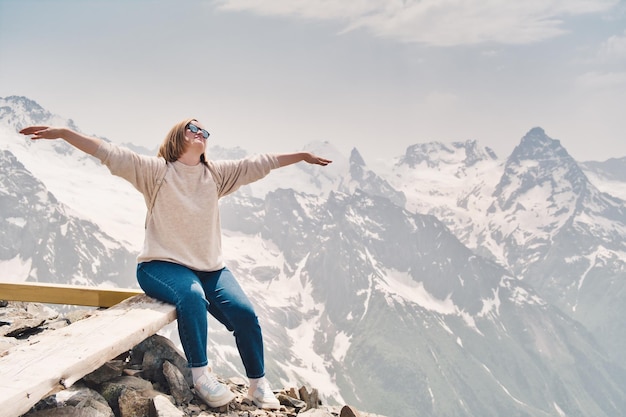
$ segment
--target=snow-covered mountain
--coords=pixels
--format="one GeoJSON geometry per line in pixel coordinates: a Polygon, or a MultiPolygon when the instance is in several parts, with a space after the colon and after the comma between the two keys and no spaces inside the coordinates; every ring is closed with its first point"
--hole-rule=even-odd
{"type": "MultiPolygon", "coordinates": [[[[221,201],[226,260],[257,306],[266,341],[268,377],[277,385],[309,384],[321,389],[326,401],[354,403],[360,409],[392,416],[618,416],[626,411],[626,367],[619,355],[624,346],[624,225],[623,202],[608,193],[621,179],[611,167],[576,164],[561,145],[536,127],[526,135],[510,157],[503,161],[477,142],[416,144],[390,164],[371,168],[355,149],[345,158],[329,143],[317,143],[308,148],[335,161],[325,168],[301,164],[281,169],[221,201]]],[[[0,265],[13,279],[48,280],[39,272],[46,268],[55,280],[100,284],[111,280],[124,287],[135,280],[127,259],[141,244],[144,210],[142,197],[96,162],[57,141],[32,143],[15,132],[33,123],[75,125],[45,111],[33,101],[20,97],[0,98],[0,141],[2,174],[0,178],[0,265]]],[[[212,321],[210,349],[214,367],[227,376],[242,369],[232,337],[212,321]]],[[[245,151],[211,148],[210,157],[240,157],[245,151]]]]}
{"type": "Polygon", "coordinates": [[[35,281],[89,285],[103,285],[133,288],[138,287],[132,276],[135,266],[135,256],[122,245],[106,233],[94,223],[74,215],[47,190],[45,186],[30,173],[9,151],[0,150],[0,185],[0,205],[2,216],[0,223],[0,262],[2,266],[2,282],[19,282],[27,279],[35,281]]]}
{"type": "Polygon", "coordinates": [[[626,343],[625,325],[626,285],[625,267],[626,257],[626,208],[620,196],[625,184],[626,159],[609,160],[605,163],[577,163],[557,140],[549,138],[541,128],[529,130],[507,160],[497,160],[488,149],[478,153],[473,142],[453,145],[454,153],[441,144],[421,144],[418,156],[413,155],[416,147],[410,148],[394,167],[389,177],[395,187],[408,195],[416,210],[434,215],[444,222],[461,241],[475,252],[494,260],[520,279],[530,284],[549,302],[560,308],[567,314],[586,325],[615,361],[624,367],[626,363],[621,352],[626,343]]]}
{"type": "Polygon", "coordinates": [[[612,158],[604,162],[590,161],[581,163],[581,166],[589,179],[600,191],[605,192],[626,201],[626,157],[620,158],[612,158]]]}

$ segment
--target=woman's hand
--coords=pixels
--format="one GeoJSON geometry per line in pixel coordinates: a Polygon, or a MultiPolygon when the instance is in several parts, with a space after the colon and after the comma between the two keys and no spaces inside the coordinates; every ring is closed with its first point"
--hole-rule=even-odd
{"type": "Polygon", "coordinates": [[[63,128],[58,128],[46,126],[31,126],[22,129],[18,132],[24,135],[32,135],[30,139],[55,139],[62,138],[62,134],[63,128]]]}
{"type": "Polygon", "coordinates": [[[311,164],[315,164],[325,166],[332,162],[332,161],[315,155],[310,153],[306,153],[303,160],[308,163],[311,164]]]}
{"type": "Polygon", "coordinates": [[[281,167],[293,164],[302,161],[304,161],[310,164],[315,164],[325,166],[333,161],[323,158],[319,157],[311,153],[305,152],[298,152],[300,153],[285,154],[277,155],[278,162],[281,167]]]}
{"type": "Polygon", "coordinates": [[[35,140],[40,139],[63,139],[71,145],[84,152],[92,155],[96,152],[100,145],[101,141],[100,139],[87,136],[74,131],[68,128],[62,127],[36,126],[32,126],[21,129],[19,133],[26,135],[31,135],[31,139],[35,140]]]}

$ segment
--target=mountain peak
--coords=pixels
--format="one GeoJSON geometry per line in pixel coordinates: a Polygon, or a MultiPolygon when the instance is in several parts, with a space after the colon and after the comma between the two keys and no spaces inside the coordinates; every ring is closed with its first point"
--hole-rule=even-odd
{"type": "Polygon", "coordinates": [[[68,124],[68,121],[61,121],[59,117],[54,115],[42,107],[35,101],[23,96],[10,96],[6,97],[0,97],[0,122],[5,122],[5,124],[17,130],[28,125],[51,124],[68,124]]]}
{"type": "Polygon", "coordinates": [[[487,147],[483,148],[479,146],[478,140],[468,140],[464,142],[454,142],[453,146],[464,149],[466,157],[464,161],[466,166],[471,166],[480,161],[489,159],[496,160],[497,156],[491,148],[487,147]]]}
{"type": "Polygon", "coordinates": [[[558,140],[550,138],[541,127],[534,127],[522,138],[520,143],[514,150],[510,158],[517,160],[526,160],[528,159],[537,160],[571,158],[568,153],[558,140]]]}
{"type": "Polygon", "coordinates": [[[384,179],[368,168],[365,161],[357,149],[353,148],[351,152],[349,163],[350,164],[349,175],[346,179],[338,188],[342,192],[352,193],[358,189],[370,195],[385,197],[389,199],[394,203],[402,207],[406,204],[406,197],[403,192],[399,192],[384,179]]]}
{"type": "Polygon", "coordinates": [[[541,136],[546,136],[544,129],[538,126],[530,129],[526,136],[532,135],[541,136]]]}
{"type": "Polygon", "coordinates": [[[364,166],[366,165],[364,159],[356,148],[353,148],[351,152],[350,159],[350,163],[351,165],[364,166]]]}
{"type": "Polygon", "coordinates": [[[4,102],[6,104],[10,104],[14,106],[18,106],[31,111],[36,111],[38,112],[45,111],[37,102],[33,100],[23,96],[9,96],[7,97],[0,97],[0,102],[4,102]]]}
{"type": "Polygon", "coordinates": [[[441,165],[449,165],[461,163],[468,167],[473,165],[482,160],[494,160],[498,158],[490,148],[482,148],[476,140],[468,140],[464,142],[454,142],[447,144],[439,142],[418,143],[410,146],[406,149],[405,154],[400,160],[400,164],[405,164],[410,168],[414,168],[418,165],[425,163],[429,168],[437,167],[441,165]]]}
{"type": "Polygon", "coordinates": [[[536,192],[551,190],[550,195],[560,195],[559,203],[547,203],[552,208],[545,213],[562,213],[571,212],[575,205],[574,201],[578,199],[588,186],[588,181],[582,170],[559,141],[549,137],[541,127],[535,127],[525,135],[506,162],[503,175],[495,190],[494,196],[497,196],[501,209],[508,210],[517,205],[524,206],[528,203],[521,203],[520,199],[532,190],[536,192]]]}

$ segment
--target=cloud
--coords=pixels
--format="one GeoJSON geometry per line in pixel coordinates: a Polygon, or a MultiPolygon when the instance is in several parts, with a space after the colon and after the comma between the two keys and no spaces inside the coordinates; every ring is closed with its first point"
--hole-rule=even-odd
{"type": "Polygon", "coordinates": [[[602,43],[599,53],[600,57],[605,60],[618,60],[626,58],[626,31],[625,29],[623,35],[616,35],[609,37],[606,41],[602,43]]]}
{"type": "Polygon", "coordinates": [[[348,2],[344,2],[323,0],[269,0],[265,1],[251,0],[217,0],[215,2],[220,10],[235,11],[247,11],[268,16],[289,16],[305,18],[328,20],[345,20],[375,12],[381,9],[381,2],[376,0],[352,0],[348,2]]]}
{"type": "Polygon", "coordinates": [[[579,85],[586,88],[593,89],[609,89],[621,86],[626,86],[626,72],[603,72],[591,71],[579,76],[577,80],[579,85]]]}
{"type": "Polygon", "coordinates": [[[563,19],[568,16],[604,12],[618,4],[619,0],[527,0],[521,1],[499,0],[353,0],[347,1],[325,0],[215,0],[218,9],[226,11],[246,11],[268,16],[277,16],[338,21],[345,25],[343,32],[359,29],[364,29],[380,37],[406,42],[440,46],[464,45],[491,42],[503,44],[525,44],[537,42],[564,34],[563,19]]]}

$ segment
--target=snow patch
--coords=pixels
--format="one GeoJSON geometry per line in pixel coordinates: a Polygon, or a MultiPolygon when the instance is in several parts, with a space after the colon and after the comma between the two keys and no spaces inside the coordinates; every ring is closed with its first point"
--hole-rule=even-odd
{"type": "Polygon", "coordinates": [[[314,351],[314,340],[317,327],[316,325],[320,320],[321,311],[319,314],[301,323],[296,329],[286,330],[292,341],[292,351],[296,359],[293,363],[280,365],[285,373],[290,376],[289,384],[302,379],[315,387],[323,387],[323,393],[339,403],[345,403],[341,395],[334,377],[327,370],[333,368],[320,356],[314,351]]]}
{"type": "Polygon", "coordinates": [[[23,259],[18,255],[13,258],[8,260],[0,261],[0,270],[3,270],[1,282],[17,283],[26,281],[26,280],[31,272],[32,263],[32,259],[23,259]]]}
{"type": "Polygon", "coordinates": [[[337,361],[341,362],[346,358],[347,352],[350,347],[351,343],[351,337],[346,334],[344,331],[338,333],[335,337],[332,353],[333,358],[337,361]]]}
{"type": "Polygon", "coordinates": [[[557,412],[560,417],[567,417],[566,413],[562,410],[556,402],[553,402],[553,406],[557,412]]]}
{"type": "Polygon", "coordinates": [[[525,403],[513,396],[507,388],[497,379],[486,365],[482,364],[482,366],[493,379],[510,398],[517,403],[524,406],[528,407],[528,404],[525,403]]]}
{"type": "Polygon", "coordinates": [[[388,270],[386,274],[378,281],[377,285],[381,290],[390,294],[394,294],[397,298],[414,303],[428,310],[447,315],[455,314],[458,310],[449,296],[443,300],[437,298],[426,291],[422,282],[415,281],[408,273],[395,270],[388,270]]]}
{"type": "Polygon", "coordinates": [[[484,317],[489,314],[493,312],[494,315],[499,315],[499,309],[501,302],[499,295],[499,287],[492,289],[494,296],[493,298],[485,299],[481,300],[483,305],[481,310],[477,316],[480,317],[484,317]]]}

